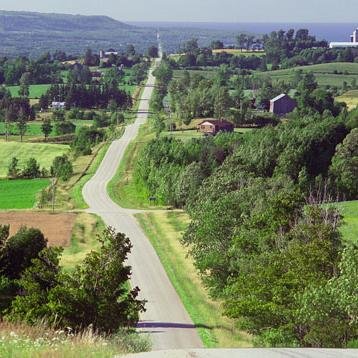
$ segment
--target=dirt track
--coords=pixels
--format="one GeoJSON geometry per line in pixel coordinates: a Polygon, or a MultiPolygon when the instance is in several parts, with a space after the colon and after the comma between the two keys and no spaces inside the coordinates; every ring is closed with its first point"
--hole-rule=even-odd
{"type": "Polygon", "coordinates": [[[61,247],[69,246],[71,237],[72,229],[76,218],[76,214],[70,213],[53,214],[49,213],[23,212],[7,212],[5,213],[0,213],[0,224],[10,224],[10,235],[15,234],[21,226],[31,227],[40,229],[44,234],[48,241],[50,246],[63,246],[61,247]]]}

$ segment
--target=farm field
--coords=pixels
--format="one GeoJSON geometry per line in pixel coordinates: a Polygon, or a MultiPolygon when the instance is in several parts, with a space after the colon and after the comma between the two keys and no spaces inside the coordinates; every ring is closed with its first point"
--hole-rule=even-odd
{"type": "Polygon", "coordinates": [[[343,224],[340,229],[343,237],[346,241],[358,243],[358,201],[348,201],[334,204],[340,209],[340,211],[343,216],[343,224]]]}
{"type": "Polygon", "coordinates": [[[40,229],[48,241],[49,246],[58,246],[65,247],[70,245],[70,241],[73,228],[76,218],[76,214],[72,213],[56,213],[56,214],[41,212],[18,212],[12,212],[0,213],[0,224],[6,224],[10,225],[10,235],[14,235],[19,230],[21,226],[40,229]]]}
{"type": "MultiPolygon", "coordinates": [[[[48,84],[40,84],[36,85],[30,85],[29,88],[29,98],[32,99],[37,99],[41,97],[41,95],[45,94],[50,87],[52,85],[48,84]]],[[[6,87],[10,92],[13,98],[14,97],[19,97],[19,93],[18,92],[20,88],[20,86],[8,86],[6,87]]]]}
{"type": "Polygon", "coordinates": [[[210,300],[193,264],[192,260],[187,257],[187,249],[181,245],[180,240],[182,234],[189,222],[188,216],[183,212],[174,211],[172,212],[165,212],[161,211],[135,215],[155,249],[171,281],[174,286],[193,321],[198,327],[199,334],[205,346],[210,348],[219,347],[247,347],[251,346],[250,336],[236,328],[234,322],[222,315],[222,310],[219,303],[210,300]]]}
{"type": "Polygon", "coordinates": [[[301,70],[305,73],[312,72],[316,77],[319,86],[333,86],[342,87],[345,80],[349,85],[355,79],[358,83],[358,63],[342,63],[331,63],[297,67],[288,69],[279,70],[264,72],[256,72],[254,75],[258,77],[265,76],[271,77],[273,81],[277,81],[282,80],[287,82],[293,79],[294,71],[301,70]]]}
{"type": "Polygon", "coordinates": [[[225,53],[234,55],[239,56],[252,56],[252,55],[261,57],[265,55],[265,52],[263,51],[248,51],[244,49],[243,50],[237,49],[215,49],[214,48],[213,53],[225,53]]]}
{"type": "Polygon", "coordinates": [[[39,179],[25,180],[21,179],[17,180],[5,180],[0,180],[0,210],[23,209],[29,209],[34,207],[36,200],[37,195],[40,191],[48,186],[50,182],[49,179],[39,179]]]}
{"type": "Polygon", "coordinates": [[[4,177],[7,175],[8,167],[12,157],[18,158],[19,162],[19,168],[21,168],[29,158],[35,158],[40,164],[41,168],[49,169],[50,168],[54,158],[57,156],[61,156],[69,151],[69,146],[67,145],[52,144],[40,143],[30,143],[8,142],[0,142],[0,151],[1,155],[0,160],[0,177],[4,177]]]}
{"type": "Polygon", "coordinates": [[[339,102],[345,102],[350,110],[356,108],[354,107],[358,106],[358,90],[352,90],[345,93],[338,97],[336,97],[336,101],[339,102]]]}

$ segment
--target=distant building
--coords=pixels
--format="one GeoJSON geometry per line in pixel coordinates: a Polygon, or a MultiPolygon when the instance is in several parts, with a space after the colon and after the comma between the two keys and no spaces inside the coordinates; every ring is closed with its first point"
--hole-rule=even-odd
{"type": "Polygon", "coordinates": [[[296,108],[297,104],[295,100],[294,100],[286,94],[282,94],[270,100],[270,112],[276,115],[281,116],[291,112],[296,108]]]}
{"type": "Polygon", "coordinates": [[[354,47],[358,47],[358,28],[357,28],[350,37],[350,42],[331,42],[329,46],[331,47],[329,48],[341,48],[354,47]]]}
{"type": "Polygon", "coordinates": [[[234,130],[234,126],[231,122],[224,120],[210,119],[206,119],[197,126],[198,131],[206,135],[215,135],[220,132],[233,132],[234,130]]]}
{"type": "Polygon", "coordinates": [[[100,50],[99,55],[100,55],[100,59],[104,59],[109,58],[110,55],[118,56],[119,54],[119,52],[111,48],[106,51],[102,50],[100,50]]]}
{"type": "Polygon", "coordinates": [[[59,102],[53,101],[51,105],[51,108],[57,110],[65,109],[65,107],[66,103],[64,102],[59,102]]]}

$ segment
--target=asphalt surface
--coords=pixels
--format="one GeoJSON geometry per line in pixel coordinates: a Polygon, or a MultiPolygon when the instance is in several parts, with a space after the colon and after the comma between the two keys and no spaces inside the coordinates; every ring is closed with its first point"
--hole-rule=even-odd
{"type": "Polygon", "coordinates": [[[83,189],[83,196],[89,207],[88,211],[101,216],[105,223],[119,232],[125,233],[132,241],[133,249],[127,263],[132,266],[132,285],[141,288],[140,298],[147,300],[146,311],[141,317],[139,324],[139,330],[145,333],[149,333],[153,344],[153,350],[191,348],[201,348],[202,344],[195,328],[179,297],[171,283],[155,251],[133,215],[139,211],[121,208],[110,199],[106,189],[107,185],[115,174],[129,143],[136,137],[139,127],[148,119],[149,101],[152,94],[155,80],[151,72],[142,95],[135,123],[127,126],[124,134],[121,139],[117,140],[112,143],[96,173],[83,189]]]}
{"type": "Polygon", "coordinates": [[[358,358],[358,350],[322,349],[256,349],[249,348],[247,349],[207,349],[185,350],[174,350],[155,352],[142,353],[126,355],[122,358],[358,358]]]}

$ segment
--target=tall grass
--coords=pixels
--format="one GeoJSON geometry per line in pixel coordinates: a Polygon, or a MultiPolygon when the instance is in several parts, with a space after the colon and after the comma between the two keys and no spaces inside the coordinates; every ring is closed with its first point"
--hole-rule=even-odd
{"type": "Polygon", "coordinates": [[[0,323],[0,357],[4,358],[57,357],[81,358],[94,357],[113,357],[114,355],[147,351],[150,349],[150,344],[147,336],[141,336],[133,331],[127,330],[122,330],[113,335],[107,336],[101,335],[97,333],[90,328],[78,333],[73,333],[71,329],[59,330],[48,328],[44,322],[40,322],[35,326],[30,326],[20,323],[11,323],[4,321],[0,323]]]}

